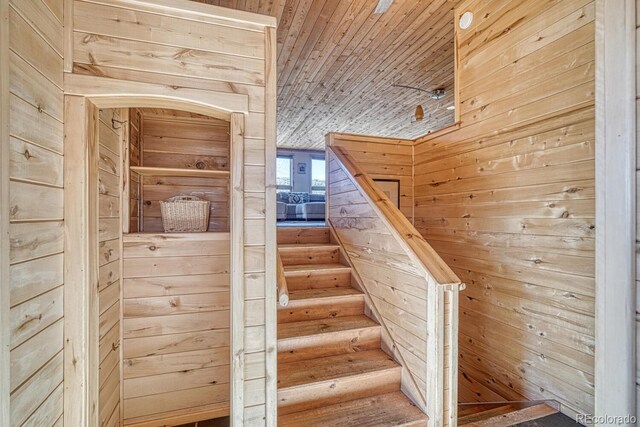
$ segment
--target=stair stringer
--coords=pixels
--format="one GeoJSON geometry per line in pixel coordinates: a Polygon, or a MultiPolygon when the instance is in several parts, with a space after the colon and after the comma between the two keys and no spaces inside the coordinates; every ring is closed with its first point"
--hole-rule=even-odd
{"type": "Polygon", "coordinates": [[[330,220],[327,223],[330,230],[330,235],[332,242],[339,244],[341,260],[351,268],[352,286],[365,294],[365,314],[381,325],[381,342],[382,350],[391,356],[402,367],[401,382],[401,390],[420,410],[427,414],[426,407],[426,399],[412,372],[408,369],[401,350],[396,344],[395,340],[384,319],[380,314],[356,268],[352,262],[332,224],[330,220]]]}

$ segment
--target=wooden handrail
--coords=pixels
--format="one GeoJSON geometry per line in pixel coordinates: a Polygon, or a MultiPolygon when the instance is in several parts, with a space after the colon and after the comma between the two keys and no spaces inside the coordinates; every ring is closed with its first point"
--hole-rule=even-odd
{"type": "Polygon", "coordinates": [[[289,293],[285,275],[283,263],[279,253],[277,255],[277,285],[278,301],[281,307],[286,307],[289,302],[289,293]]]}
{"type": "Polygon", "coordinates": [[[326,147],[334,153],[336,159],[352,176],[356,184],[370,200],[374,209],[378,211],[382,220],[386,222],[390,229],[394,230],[408,249],[408,254],[412,258],[440,284],[464,289],[465,286],[451,269],[428,243],[405,216],[367,174],[360,168],[351,155],[339,147],[326,147]]]}

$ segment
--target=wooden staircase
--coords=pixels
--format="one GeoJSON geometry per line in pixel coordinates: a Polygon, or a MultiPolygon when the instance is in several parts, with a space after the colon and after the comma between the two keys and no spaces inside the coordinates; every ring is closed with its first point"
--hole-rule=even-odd
{"type": "Polygon", "coordinates": [[[401,367],[380,348],[381,334],[380,325],[365,315],[364,294],[351,286],[351,268],[341,263],[339,246],[331,243],[329,228],[290,228],[278,229],[278,246],[289,291],[289,305],[278,309],[278,425],[284,426],[426,426],[427,416],[400,391],[401,367]]]}
{"type": "Polygon", "coordinates": [[[475,427],[507,427],[538,419],[558,413],[557,402],[504,402],[492,403],[460,404],[458,410],[458,426],[475,427]]]}

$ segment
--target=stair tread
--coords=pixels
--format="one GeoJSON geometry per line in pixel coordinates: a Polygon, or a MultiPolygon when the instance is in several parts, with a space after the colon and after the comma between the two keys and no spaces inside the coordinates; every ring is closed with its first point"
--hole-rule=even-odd
{"type": "Polygon", "coordinates": [[[519,410],[515,406],[508,404],[497,405],[492,407],[486,408],[480,411],[474,413],[461,415],[461,413],[458,417],[459,423],[472,423],[478,421],[487,419],[505,414],[519,410]]]}
{"type": "Polygon", "coordinates": [[[360,291],[351,287],[336,287],[332,288],[326,288],[306,289],[290,291],[289,293],[290,303],[294,301],[298,301],[311,299],[330,298],[350,297],[357,296],[363,296],[364,294],[360,291]]]}
{"type": "Polygon", "coordinates": [[[312,383],[334,380],[341,378],[370,373],[391,369],[401,368],[390,356],[379,349],[359,352],[349,353],[313,359],[283,363],[278,366],[278,389],[300,386],[312,383]]]}
{"type": "Polygon", "coordinates": [[[379,326],[376,322],[364,315],[348,316],[322,319],[293,322],[279,324],[277,334],[279,340],[284,339],[295,338],[341,331],[356,329],[370,328],[379,326]]]}
{"type": "Polygon", "coordinates": [[[315,271],[337,270],[341,271],[348,270],[350,271],[350,267],[342,264],[299,264],[295,265],[284,265],[285,276],[288,273],[293,273],[315,271]]]}
{"type": "Polygon", "coordinates": [[[428,417],[419,409],[401,392],[394,392],[350,401],[280,416],[278,418],[278,426],[343,426],[347,427],[402,426],[411,426],[426,425],[428,417]]]}
{"type": "Polygon", "coordinates": [[[501,405],[492,405],[487,409],[477,412],[471,413],[470,408],[465,408],[466,415],[461,416],[459,411],[458,425],[463,426],[467,425],[477,427],[505,427],[541,418],[558,412],[558,409],[553,407],[546,403],[535,402],[525,403],[514,402],[512,403],[506,402],[501,405]]]}

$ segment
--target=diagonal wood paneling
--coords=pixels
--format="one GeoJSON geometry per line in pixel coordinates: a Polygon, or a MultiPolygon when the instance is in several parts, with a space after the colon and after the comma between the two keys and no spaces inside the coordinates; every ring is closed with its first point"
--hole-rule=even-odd
{"type": "Polygon", "coordinates": [[[278,20],[277,40],[278,54],[278,147],[317,149],[324,147],[324,135],[329,132],[342,132],[405,138],[414,138],[454,122],[454,112],[445,108],[453,104],[454,62],[453,25],[453,8],[455,3],[450,0],[418,1],[394,1],[386,13],[379,15],[373,13],[377,0],[197,0],[211,4],[275,16],[278,20]],[[428,89],[445,87],[447,97],[438,101],[430,100],[426,94],[391,86],[393,82],[428,89]],[[413,114],[418,101],[425,107],[426,117],[421,123],[413,121],[413,114]]]}

